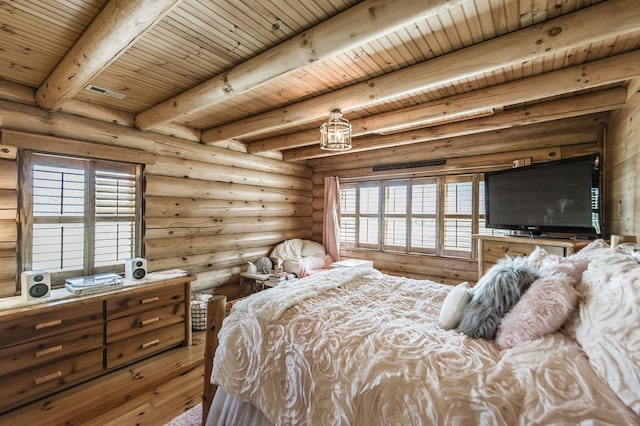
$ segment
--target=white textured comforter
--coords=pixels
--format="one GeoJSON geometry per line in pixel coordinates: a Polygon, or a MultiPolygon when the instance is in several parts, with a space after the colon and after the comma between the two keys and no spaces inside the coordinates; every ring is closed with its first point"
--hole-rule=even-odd
{"type": "Polygon", "coordinates": [[[346,271],[337,269],[259,293],[234,306],[219,335],[220,344],[215,356],[212,381],[240,400],[251,401],[275,424],[350,425],[503,425],[598,424],[629,425],[638,424],[638,419],[596,374],[576,342],[559,333],[501,352],[492,342],[469,338],[454,331],[445,331],[437,326],[440,307],[450,287],[430,282],[383,275],[373,270],[346,271]],[[287,287],[294,291],[292,297],[286,297],[287,287]]]}

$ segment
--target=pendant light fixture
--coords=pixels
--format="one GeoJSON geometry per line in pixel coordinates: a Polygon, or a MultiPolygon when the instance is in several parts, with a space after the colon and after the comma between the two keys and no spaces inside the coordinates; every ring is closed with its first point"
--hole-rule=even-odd
{"type": "Polygon", "coordinates": [[[351,149],[352,145],[351,136],[351,131],[352,127],[348,120],[344,119],[340,110],[335,109],[330,112],[330,117],[327,122],[323,123],[320,128],[321,132],[321,143],[320,148],[324,150],[339,151],[343,151],[351,149]]]}

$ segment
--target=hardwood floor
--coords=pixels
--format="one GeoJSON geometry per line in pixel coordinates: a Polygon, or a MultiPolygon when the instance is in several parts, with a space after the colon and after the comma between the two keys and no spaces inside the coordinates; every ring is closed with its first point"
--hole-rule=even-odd
{"type": "Polygon", "coordinates": [[[138,425],[162,426],[173,418],[201,402],[204,370],[204,332],[193,332],[193,345],[170,350],[148,359],[127,366],[108,374],[13,410],[0,416],[0,425],[18,425],[22,426],[51,425],[115,425],[119,426],[138,425]]]}

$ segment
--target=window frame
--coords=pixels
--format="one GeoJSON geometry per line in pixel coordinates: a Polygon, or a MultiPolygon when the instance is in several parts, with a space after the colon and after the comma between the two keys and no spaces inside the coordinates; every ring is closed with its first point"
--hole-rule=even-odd
{"type": "Polygon", "coordinates": [[[406,179],[402,179],[400,180],[391,180],[383,181],[381,187],[382,202],[380,205],[381,212],[379,221],[380,227],[381,242],[380,243],[383,251],[389,251],[404,252],[409,243],[407,240],[410,236],[410,216],[409,212],[411,203],[411,187],[410,180],[406,179]],[[405,196],[406,200],[404,213],[391,213],[387,211],[387,191],[391,188],[396,188],[401,187],[407,188],[405,196]],[[389,244],[387,241],[388,231],[387,226],[387,219],[404,219],[405,225],[405,242],[404,247],[402,246],[389,244]]]}
{"type": "Polygon", "coordinates": [[[355,214],[341,211],[341,224],[343,217],[355,222],[355,241],[341,241],[341,246],[346,249],[383,251],[447,257],[468,258],[477,258],[477,248],[472,239],[468,251],[452,249],[445,246],[446,231],[445,224],[448,219],[471,220],[470,233],[469,238],[481,231],[480,222],[485,215],[480,209],[482,173],[471,173],[471,174],[427,176],[404,178],[395,178],[371,180],[354,180],[341,183],[341,190],[356,190],[356,199],[355,214]],[[360,208],[360,188],[375,186],[379,188],[380,199],[378,213],[379,228],[378,245],[361,243],[359,234],[361,213],[360,208]],[[446,204],[446,184],[460,182],[469,182],[471,186],[471,213],[448,213],[445,208],[446,204]],[[423,184],[435,184],[435,210],[427,213],[421,212],[415,214],[413,205],[414,187],[423,184]],[[422,218],[435,221],[434,247],[422,247],[415,245],[412,236],[412,229],[414,220],[422,218]],[[390,217],[397,219],[404,217],[406,221],[405,246],[399,246],[386,243],[385,228],[386,220],[390,217]],[[406,185],[406,201],[407,205],[404,214],[388,213],[386,209],[387,187],[406,185]]]}
{"type": "Polygon", "coordinates": [[[382,237],[383,225],[381,222],[380,211],[382,207],[383,199],[383,189],[380,181],[369,181],[357,186],[356,193],[356,242],[360,242],[360,237],[362,233],[360,218],[363,217],[377,220],[377,241],[374,243],[361,243],[357,245],[360,248],[376,250],[380,250],[382,237]],[[361,203],[363,189],[371,189],[375,188],[378,192],[377,196],[378,212],[374,213],[362,212],[361,203]]]}
{"type": "Polygon", "coordinates": [[[437,177],[423,177],[419,178],[415,178],[411,180],[411,204],[409,208],[409,216],[410,226],[409,230],[408,253],[414,253],[432,255],[436,255],[439,253],[438,249],[441,231],[438,225],[438,219],[440,214],[437,202],[432,214],[430,213],[418,213],[414,212],[413,205],[414,192],[413,190],[414,186],[429,184],[430,185],[435,185],[435,196],[437,201],[441,195],[437,177]],[[414,246],[412,235],[414,219],[432,219],[435,223],[434,245],[433,248],[414,246]]]}
{"type": "Polygon", "coordinates": [[[95,251],[96,243],[96,224],[102,221],[96,214],[96,196],[99,192],[97,188],[96,171],[103,172],[129,173],[134,175],[135,188],[133,221],[134,227],[133,258],[142,256],[143,215],[142,210],[143,194],[142,181],[143,165],[131,163],[57,154],[27,150],[20,150],[19,156],[20,170],[19,178],[21,182],[20,187],[19,229],[21,234],[19,250],[19,272],[32,270],[33,252],[33,233],[35,221],[33,214],[34,165],[38,164],[54,166],[70,167],[84,170],[85,175],[84,194],[84,207],[82,217],[61,220],[59,215],[39,221],[55,223],[84,223],[83,244],[83,269],[50,270],[52,287],[63,287],[66,278],[91,275],[105,272],[124,273],[125,264],[124,259],[117,260],[113,263],[96,267],[95,251]]]}
{"type": "Polygon", "coordinates": [[[470,250],[473,257],[475,248],[473,243],[472,236],[478,233],[478,223],[479,213],[478,209],[480,196],[478,183],[479,179],[478,175],[453,175],[444,177],[443,194],[443,217],[444,221],[442,231],[442,253],[447,256],[458,257],[467,257],[467,251],[451,249],[448,249],[446,245],[447,231],[447,226],[446,222],[448,219],[455,220],[470,220],[471,224],[471,231],[469,236],[470,240],[470,250]],[[446,208],[448,193],[445,188],[449,184],[456,184],[459,183],[470,183],[472,190],[471,211],[468,213],[447,213],[446,208]]]}

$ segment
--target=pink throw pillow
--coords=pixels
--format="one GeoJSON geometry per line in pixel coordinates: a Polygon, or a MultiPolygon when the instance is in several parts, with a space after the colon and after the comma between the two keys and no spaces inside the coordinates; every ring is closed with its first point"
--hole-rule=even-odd
{"type": "Polygon", "coordinates": [[[582,275],[589,263],[589,259],[574,255],[566,257],[550,254],[544,249],[537,245],[534,250],[528,257],[528,263],[539,270],[543,276],[553,276],[557,274],[564,274],[568,276],[572,282],[572,286],[577,285],[581,280],[582,275]]]}
{"type": "Polygon", "coordinates": [[[576,308],[578,303],[578,293],[574,288],[575,282],[572,277],[564,274],[557,274],[541,278],[535,281],[518,302],[502,319],[496,334],[496,343],[502,349],[513,347],[517,344],[537,339],[558,330],[576,308]]]}

